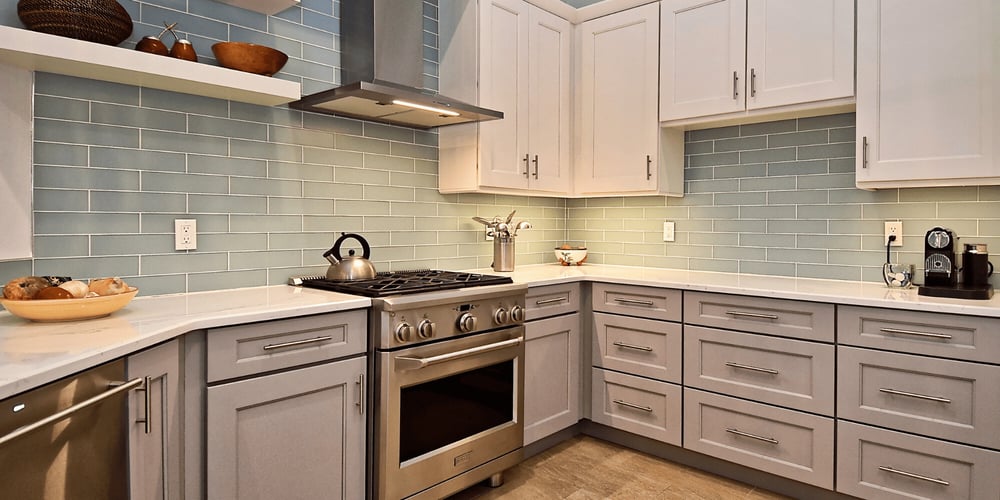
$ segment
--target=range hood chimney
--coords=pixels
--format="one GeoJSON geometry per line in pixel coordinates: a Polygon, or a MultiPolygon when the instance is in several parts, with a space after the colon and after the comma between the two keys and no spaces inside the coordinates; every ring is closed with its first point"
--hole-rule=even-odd
{"type": "Polygon", "coordinates": [[[463,123],[504,118],[502,112],[482,108],[423,90],[423,2],[416,0],[346,0],[341,3],[341,42],[342,86],[307,96],[289,105],[295,109],[346,116],[423,129],[463,123]]]}

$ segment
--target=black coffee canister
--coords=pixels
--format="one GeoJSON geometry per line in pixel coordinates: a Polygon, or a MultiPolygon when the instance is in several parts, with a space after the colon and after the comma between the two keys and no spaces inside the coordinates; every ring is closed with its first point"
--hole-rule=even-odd
{"type": "Polygon", "coordinates": [[[989,261],[989,257],[986,244],[964,244],[965,249],[963,253],[962,282],[964,287],[984,287],[989,285],[989,278],[993,272],[993,266],[989,261]]]}

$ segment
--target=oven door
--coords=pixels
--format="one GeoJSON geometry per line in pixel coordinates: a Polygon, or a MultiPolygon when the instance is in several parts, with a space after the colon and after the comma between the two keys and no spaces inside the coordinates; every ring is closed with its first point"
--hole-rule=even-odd
{"type": "Polygon", "coordinates": [[[523,442],[523,325],[492,332],[405,349],[378,353],[376,370],[380,377],[376,423],[376,498],[404,498],[520,448],[523,442]]]}

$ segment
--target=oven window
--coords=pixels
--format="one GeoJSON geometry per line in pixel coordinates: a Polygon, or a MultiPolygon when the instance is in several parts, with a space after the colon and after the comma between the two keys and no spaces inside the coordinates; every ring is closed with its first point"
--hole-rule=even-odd
{"type": "Polygon", "coordinates": [[[514,360],[500,363],[401,389],[400,438],[400,463],[486,430],[514,420],[514,360]]]}

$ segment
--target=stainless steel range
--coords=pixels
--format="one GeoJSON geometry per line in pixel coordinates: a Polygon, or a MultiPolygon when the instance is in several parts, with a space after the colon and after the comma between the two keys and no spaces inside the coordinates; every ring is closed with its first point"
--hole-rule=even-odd
{"type": "Polygon", "coordinates": [[[372,469],[371,496],[378,499],[441,498],[488,478],[495,487],[502,482],[502,472],[522,460],[523,426],[524,303],[527,286],[512,283],[509,277],[439,271],[382,273],[373,280],[334,283],[323,280],[305,280],[302,285],[374,297],[370,319],[371,369],[376,381],[372,384],[370,421],[372,469]]]}

